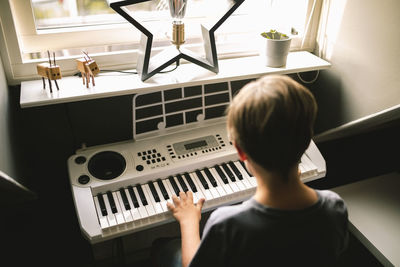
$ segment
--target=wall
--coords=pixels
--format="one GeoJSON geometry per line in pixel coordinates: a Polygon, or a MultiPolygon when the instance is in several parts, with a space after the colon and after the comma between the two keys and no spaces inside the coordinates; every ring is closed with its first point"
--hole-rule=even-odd
{"type": "Polygon", "coordinates": [[[11,112],[10,107],[9,92],[2,62],[0,57],[0,156],[0,170],[12,177],[18,178],[20,176],[15,165],[15,154],[12,148],[13,138],[14,134],[12,133],[11,120],[10,122],[11,112]]]}
{"type": "Polygon", "coordinates": [[[365,128],[393,119],[400,118],[400,77],[399,73],[400,67],[400,36],[397,31],[400,24],[400,17],[397,13],[400,9],[400,2],[396,0],[375,1],[371,0],[336,0],[325,2],[320,31],[319,45],[317,49],[325,59],[332,63],[331,69],[322,71],[317,82],[312,86],[318,100],[320,108],[320,115],[317,123],[318,133],[338,127],[338,131],[329,131],[327,135],[320,137],[332,138],[343,132],[347,132],[348,128],[352,129],[349,134],[357,132],[357,129],[365,128]],[[374,119],[376,112],[378,117],[374,119]],[[389,114],[384,115],[388,110],[389,114]]]}

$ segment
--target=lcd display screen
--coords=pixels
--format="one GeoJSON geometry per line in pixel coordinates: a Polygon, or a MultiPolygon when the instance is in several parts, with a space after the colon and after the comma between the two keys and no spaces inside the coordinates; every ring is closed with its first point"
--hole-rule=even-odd
{"type": "Polygon", "coordinates": [[[184,144],[185,149],[188,150],[195,149],[195,148],[207,146],[207,142],[204,140],[200,140],[202,141],[191,142],[193,143],[184,144]]]}

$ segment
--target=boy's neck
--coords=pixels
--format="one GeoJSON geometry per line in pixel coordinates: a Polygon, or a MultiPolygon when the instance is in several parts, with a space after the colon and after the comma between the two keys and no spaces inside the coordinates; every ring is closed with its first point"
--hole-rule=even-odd
{"type": "Polygon", "coordinates": [[[275,173],[266,171],[264,168],[256,167],[252,169],[257,180],[257,189],[254,197],[257,202],[270,207],[279,209],[292,210],[304,209],[316,203],[318,199],[316,192],[300,181],[300,174],[297,166],[291,169],[287,178],[288,179],[282,179],[282,177],[275,173]]]}

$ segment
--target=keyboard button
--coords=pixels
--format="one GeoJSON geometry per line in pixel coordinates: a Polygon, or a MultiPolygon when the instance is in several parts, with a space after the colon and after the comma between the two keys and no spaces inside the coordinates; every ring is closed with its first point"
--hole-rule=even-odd
{"type": "Polygon", "coordinates": [[[115,217],[118,225],[121,225],[125,223],[124,215],[123,214],[122,209],[119,204],[119,201],[117,196],[117,192],[112,192],[112,196],[114,200],[114,204],[116,209],[115,217]]]}
{"type": "Polygon", "coordinates": [[[138,190],[139,197],[141,201],[141,202],[143,205],[144,206],[148,205],[148,203],[143,191],[143,190],[140,184],[137,184],[136,186],[137,192],[138,190]]]}
{"type": "Polygon", "coordinates": [[[246,171],[249,177],[252,177],[253,176],[248,170],[246,167],[244,162],[243,161],[239,161],[239,162],[244,170],[246,171]]]}
{"type": "Polygon", "coordinates": [[[195,193],[197,192],[197,189],[190,175],[188,174],[190,173],[184,173],[184,176],[191,189],[192,192],[195,193]]]}
{"type": "Polygon", "coordinates": [[[176,176],[179,183],[183,191],[186,192],[188,191],[188,188],[184,180],[183,179],[182,175],[180,174],[179,174],[176,176]]]}
{"type": "Polygon", "coordinates": [[[138,208],[139,206],[139,204],[135,193],[132,186],[128,186],[128,191],[131,198],[132,203],[135,208],[138,208]]]}
{"type": "MultiPolygon", "coordinates": [[[[99,202],[99,200],[98,196],[95,196],[94,199],[94,201],[96,209],[98,216],[101,229],[107,229],[109,226],[107,218],[107,215],[103,215],[99,202]]],[[[105,209],[105,205],[104,203],[104,207],[105,209]]],[[[99,195],[101,195],[100,193],[99,195]]]]}
{"type": "Polygon", "coordinates": [[[232,161],[228,162],[228,163],[230,167],[238,178],[240,180],[244,179],[243,178],[242,173],[238,170],[235,164],[232,161]]]}
{"type": "Polygon", "coordinates": [[[208,168],[204,168],[204,170],[203,170],[207,177],[213,187],[217,187],[217,184],[213,176],[208,168]]]}
{"type": "Polygon", "coordinates": [[[171,185],[173,190],[175,193],[175,195],[179,196],[179,194],[180,190],[173,177],[171,176],[169,176],[168,179],[171,185]]]}
{"type": "Polygon", "coordinates": [[[165,187],[161,179],[157,179],[157,183],[159,188],[160,188],[161,193],[164,199],[164,200],[168,200],[169,198],[169,196],[165,187]]]}
{"type": "Polygon", "coordinates": [[[97,197],[101,211],[101,213],[103,216],[107,216],[108,215],[107,212],[103,197],[103,195],[102,194],[98,194],[97,197]]]}
{"type": "Polygon", "coordinates": [[[127,198],[126,200],[128,204],[126,206],[125,204],[122,195],[125,195],[125,199],[126,197],[124,189],[120,189],[120,190],[116,192],[116,193],[121,210],[125,220],[125,222],[129,222],[133,221],[132,212],[131,214],[129,203],[127,198]],[[127,206],[129,206],[129,209],[126,209],[127,206]]]}
{"type": "Polygon", "coordinates": [[[209,189],[209,188],[208,184],[200,170],[196,170],[195,173],[197,177],[197,178],[200,182],[202,185],[204,189],[209,189]]]}
{"type": "Polygon", "coordinates": [[[125,193],[125,191],[122,187],[121,189],[119,189],[120,194],[122,199],[123,205],[125,209],[126,210],[130,210],[131,208],[129,204],[128,199],[125,193]]]}
{"type": "Polygon", "coordinates": [[[243,167],[243,165],[239,162],[241,161],[238,161],[234,162],[234,163],[238,169],[242,174],[244,178],[248,178],[247,179],[250,183],[252,187],[256,187],[257,185],[256,178],[252,176],[249,176],[247,172],[243,167]]]}
{"type": "MultiPolygon", "coordinates": [[[[163,197],[160,197],[160,202],[159,202],[161,207],[164,212],[168,211],[166,204],[167,200],[168,199],[163,199],[163,197]]],[[[154,187],[158,194],[158,195],[162,196],[163,194],[162,195],[161,191],[158,181],[157,182],[153,182],[154,187]]],[[[164,185],[162,183],[160,179],[160,183],[164,188],[164,185]]],[[[167,193],[167,196],[169,199],[168,195],[167,193]]],[[[165,191],[165,188],[164,189],[165,191]]]]}
{"type": "Polygon", "coordinates": [[[117,213],[117,208],[116,210],[115,202],[113,198],[112,193],[111,191],[107,191],[107,193],[106,193],[110,206],[112,213],[115,213],[113,214],[117,213]]]}
{"type": "Polygon", "coordinates": [[[104,195],[103,193],[103,197],[104,201],[107,211],[107,219],[110,227],[118,225],[117,224],[116,219],[114,214],[109,203],[109,200],[105,193],[104,195]]]}
{"type": "Polygon", "coordinates": [[[141,185],[142,190],[144,195],[147,202],[147,206],[146,204],[145,207],[147,211],[149,216],[152,216],[156,214],[156,210],[154,206],[153,206],[151,201],[150,190],[147,184],[142,184],[144,185],[141,185]]]}
{"type": "MultiPolygon", "coordinates": [[[[141,197],[138,197],[138,211],[140,215],[141,219],[146,219],[149,215],[146,208],[145,207],[143,203],[142,201],[141,203],[141,197]]],[[[139,194],[137,186],[136,186],[134,187],[133,188],[134,194],[137,196],[139,196],[139,194]]]]}
{"type": "MultiPolygon", "coordinates": [[[[131,197],[128,197],[128,201],[131,208],[130,211],[132,215],[133,220],[136,221],[140,219],[141,219],[141,217],[137,207],[133,204],[132,199],[131,197]]],[[[129,189],[131,189],[132,193],[134,194],[133,188],[130,185],[130,188],[125,188],[125,194],[128,196],[130,196],[131,193],[129,189]]]]}
{"type": "Polygon", "coordinates": [[[185,173],[182,178],[185,182],[186,184],[190,184],[189,185],[190,189],[193,194],[193,202],[196,203],[197,203],[199,199],[198,196],[200,196],[196,193],[198,192],[196,187],[195,184],[194,184],[192,179],[188,173],[185,173]],[[195,191],[192,190],[192,186],[195,190],[195,191]],[[192,185],[190,185],[191,182],[192,185]],[[190,183],[189,182],[190,179],[190,183]]]}
{"type": "Polygon", "coordinates": [[[217,184],[216,183],[214,177],[213,178],[212,176],[208,169],[206,169],[200,172],[204,172],[204,173],[207,178],[211,178],[213,182],[210,181],[210,182],[212,185],[212,187],[209,187],[209,189],[214,198],[216,199],[221,197],[216,187],[217,184]],[[207,175],[205,170],[209,171],[208,172],[208,175],[207,175]]]}
{"type": "Polygon", "coordinates": [[[203,174],[198,170],[194,173],[192,174],[196,177],[194,180],[196,184],[197,182],[197,187],[201,190],[206,200],[210,200],[215,199],[209,189],[208,185],[204,178],[203,174]],[[201,176],[201,180],[200,178],[201,176]]]}
{"type": "Polygon", "coordinates": [[[212,168],[209,170],[213,173],[216,180],[220,188],[221,187],[222,187],[226,193],[226,195],[232,195],[233,193],[233,191],[229,184],[225,184],[220,177],[219,173],[217,172],[216,168],[212,168]]]}
{"type": "Polygon", "coordinates": [[[168,200],[172,201],[172,196],[174,195],[171,184],[170,185],[169,179],[163,179],[162,182],[167,192],[169,197],[168,200]]]}
{"type": "Polygon", "coordinates": [[[229,168],[224,162],[223,164],[221,164],[222,167],[229,178],[232,182],[236,182],[236,178],[235,177],[229,168]]]}
{"type": "Polygon", "coordinates": [[[215,189],[219,192],[217,193],[222,197],[227,195],[227,193],[223,185],[226,185],[220,181],[217,177],[219,176],[213,168],[209,168],[211,169],[208,169],[209,175],[213,177],[215,185],[215,189]]]}
{"type": "MultiPolygon", "coordinates": [[[[195,194],[198,201],[201,198],[205,198],[203,199],[208,200],[208,195],[209,194],[205,195],[202,187],[200,182],[197,177],[195,173],[191,173],[189,174],[194,184],[197,189],[197,193],[196,191],[195,194]]],[[[209,196],[210,198],[211,196],[211,195],[209,196]]]]}
{"type": "Polygon", "coordinates": [[[155,200],[151,192],[151,190],[149,184],[144,184],[143,187],[144,192],[146,196],[146,197],[149,201],[150,202],[148,206],[150,206],[147,208],[151,210],[150,211],[151,215],[163,213],[164,212],[161,207],[160,203],[155,200]]]}
{"type": "Polygon", "coordinates": [[[220,178],[224,183],[224,184],[228,184],[229,182],[225,174],[220,167],[221,166],[215,165],[214,167],[218,174],[220,178]]]}
{"type": "Polygon", "coordinates": [[[149,182],[148,185],[150,189],[151,193],[154,198],[154,199],[156,202],[160,202],[160,199],[158,194],[154,186],[153,182],[149,182]]]}

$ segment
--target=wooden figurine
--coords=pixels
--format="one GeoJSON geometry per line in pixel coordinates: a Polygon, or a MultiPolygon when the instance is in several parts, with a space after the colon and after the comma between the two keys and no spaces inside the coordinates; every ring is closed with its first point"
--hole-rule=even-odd
{"type": "Polygon", "coordinates": [[[58,83],[57,85],[57,80],[62,78],[61,73],[60,66],[56,65],[55,54],[53,51],[53,62],[52,64],[51,59],[49,51],[47,51],[49,59],[49,63],[41,63],[37,65],[37,73],[42,77],[43,85],[43,89],[46,89],[45,80],[46,77],[48,80],[50,91],[52,94],[52,87],[51,80],[53,80],[57,88],[57,90],[59,90],[58,83]]]}
{"type": "Polygon", "coordinates": [[[81,73],[83,81],[84,86],[85,84],[85,79],[86,81],[86,87],[89,88],[90,78],[91,76],[93,86],[95,86],[95,82],[94,77],[96,75],[100,72],[100,70],[96,62],[85,52],[82,53],[84,53],[84,57],[79,59],[76,59],[77,63],[77,67],[78,69],[81,73]]]}

